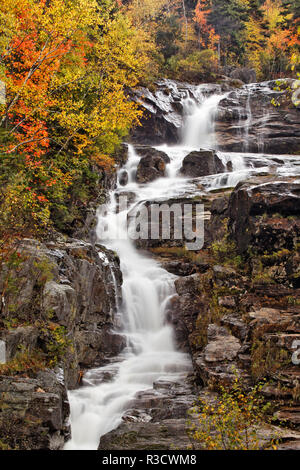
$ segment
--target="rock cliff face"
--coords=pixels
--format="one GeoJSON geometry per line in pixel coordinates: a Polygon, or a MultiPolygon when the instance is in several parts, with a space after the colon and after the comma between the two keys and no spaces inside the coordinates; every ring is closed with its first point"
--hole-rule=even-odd
{"type": "Polygon", "coordinates": [[[174,81],[163,80],[157,83],[157,89],[153,93],[146,89],[140,89],[134,92],[132,98],[145,108],[145,118],[142,122],[142,126],[135,129],[132,134],[132,142],[154,145],[169,143],[174,144],[180,140],[180,130],[183,124],[183,111],[182,100],[191,98],[197,101],[201,99],[199,93],[209,96],[214,93],[224,93],[224,97],[219,104],[215,127],[218,146],[220,150],[231,152],[239,151],[262,152],[277,154],[300,154],[300,110],[295,108],[291,103],[292,88],[294,82],[290,80],[280,81],[273,81],[257,84],[252,83],[247,85],[239,84],[239,88],[233,88],[231,81],[222,80],[219,85],[203,85],[201,89],[194,85],[178,83],[174,81]]]}
{"type": "MultiPolygon", "coordinates": [[[[182,101],[186,99],[191,98],[196,101],[199,99],[199,87],[185,83],[180,83],[172,80],[162,80],[157,83],[155,92],[153,92],[145,88],[140,88],[131,92],[131,98],[145,109],[145,113],[140,126],[134,129],[131,135],[132,141],[138,144],[155,145],[168,143],[173,144],[180,140],[180,130],[183,125],[183,106],[182,101]]],[[[209,96],[214,93],[221,92],[222,86],[214,84],[207,84],[202,86],[202,91],[209,96]]]]}
{"type": "MultiPolygon", "coordinates": [[[[265,379],[266,383],[262,391],[263,395],[273,403],[275,421],[299,432],[299,418],[300,414],[299,399],[300,374],[298,365],[291,360],[300,337],[299,309],[300,301],[299,276],[300,257],[299,244],[300,239],[299,224],[299,183],[293,178],[283,183],[269,182],[267,177],[255,178],[237,186],[230,197],[219,196],[212,205],[212,216],[207,230],[214,235],[211,246],[199,253],[198,257],[189,262],[182,254],[170,251],[168,247],[159,251],[161,258],[168,260],[163,265],[179,276],[175,284],[177,295],[174,299],[169,319],[174,325],[178,346],[191,352],[197,379],[204,387],[212,390],[220,385],[227,386],[239,375],[247,387],[255,380],[265,379]],[[214,230],[218,219],[225,215],[226,226],[223,231],[214,230]],[[189,269],[182,270],[181,265],[188,265],[189,269]]],[[[289,443],[282,444],[282,448],[299,448],[300,434],[296,432],[289,443]]]]}
{"type": "Polygon", "coordinates": [[[264,152],[274,154],[300,154],[300,111],[292,105],[289,96],[292,92],[288,91],[293,85],[293,81],[283,81],[281,85],[273,81],[260,84],[251,84],[229,93],[220,103],[216,123],[216,131],[219,148],[225,151],[237,151],[264,152]]]}
{"type": "Polygon", "coordinates": [[[300,234],[299,216],[300,212],[300,185],[297,180],[285,181],[266,182],[258,178],[257,183],[253,182],[239,184],[231,196],[229,207],[230,227],[233,238],[236,241],[239,252],[244,252],[248,249],[249,244],[254,247],[256,251],[262,254],[271,251],[286,249],[291,250],[295,248],[295,243],[299,240],[300,234]]]}
{"type": "Polygon", "coordinates": [[[125,345],[123,337],[110,331],[116,326],[116,300],[119,296],[122,278],[117,257],[99,245],[93,246],[89,243],[73,239],[45,243],[41,243],[34,240],[22,240],[17,249],[19,264],[9,267],[1,275],[2,308],[0,317],[2,326],[0,333],[6,364],[3,364],[5,375],[1,376],[0,387],[3,399],[0,406],[0,428],[6,445],[12,448],[31,449],[58,448],[62,446],[69,433],[67,422],[69,412],[66,390],[78,386],[82,369],[104,364],[110,356],[116,356],[125,345]],[[38,372],[31,365],[35,358],[44,356],[46,361],[41,360],[40,367],[45,370],[38,372]],[[18,364],[20,372],[15,378],[9,376],[18,372],[18,364]],[[47,367],[55,365],[54,372],[47,367]]]}
{"type": "Polygon", "coordinates": [[[138,396],[119,427],[102,438],[99,449],[171,449],[173,445],[180,449],[185,449],[189,442],[184,416],[192,401],[199,396],[204,400],[212,401],[216,399],[215,391],[221,385],[229,388],[237,376],[242,380],[246,390],[257,381],[266,380],[261,393],[272,405],[274,424],[282,427],[261,427],[258,432],[261,448],[269,444],[272,433],[276,433],[280,438],[279,449],[300,449],[299,418],[300,414],[299,399],[300,376],[299,366],[292,362],[296,342],[300,341],[299,307],[300,303],[299,274],[300,259],[299,206],[299,180],[289,177],[277,182],[270,174],[250,178],[228,193],[215,191],[210,200],[203,196],[203,200],[211,215],[205,226],[210,241],[202,251],[192,255],[160,239],[159,246],[147,246],[167,270],[179,277],[175,280],[176,294],[172,299],[167,320],[173,325],[178,348],[191,354],[194,370],[190,384],[182,384],[181,392],[171,384],[154,384],[154,391],[148,391],[138,396]]]}

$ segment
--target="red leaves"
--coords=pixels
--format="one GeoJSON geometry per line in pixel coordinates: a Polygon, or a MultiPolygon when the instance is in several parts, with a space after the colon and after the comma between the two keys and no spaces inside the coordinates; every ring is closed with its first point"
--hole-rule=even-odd
{"type": "Polygon", "coordinates": [[[215,32],[214,27],[208,24],[208,16],[211,11],[208,4],[209,4],[208,0],[198,0],[195,10],[195,15],[194,20],[199,27],[199,41],[200,45],[204,48],[215,49],[216,45],[219,40],[219,36],[215,32]]]}

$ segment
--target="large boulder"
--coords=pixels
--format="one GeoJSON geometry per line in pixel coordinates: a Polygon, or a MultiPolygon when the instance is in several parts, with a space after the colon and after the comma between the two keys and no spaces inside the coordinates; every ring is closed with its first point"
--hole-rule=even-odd
{"type": "Polygon", "coordinates": [[[26,450],[61,450],[66,440],[70,438],[70,429],[68,424],[69,412],[69,408],[66,389],[62,381],[57,374],[52,371],[45,370],[38,373],[36,378],[22,377],[12,377],[0,376],[0,383],[1,404],[0,411],[1,449],[26,450]]]}
{"type": "Polygon", "coordinates": [[[253,69],[246,67],[224,67],[223,72],[229,77],[233,79],[242,81],[245,84],[255,83],[257,80],[256,73],[255,69],[253,69]]]}
{"type": "Polygon", "coordinates": [[[137,169],[136,178],[139,183],[146,183],[151,182],[158,178],[165,176],[166,164],[170,163],[170,159],[167,154],[156,149],[151,147],[146,147],[140,146],[135,148],[138,154],[142,156],[137,169]]]}
{"type": "Polygon", "coordinates": [[[194,151],[185,157],[183,161],[182,167],[180,171],[183,175],[191,177],[199,177],[221,173],[225,172],[226,170],[224,165],[220,158],[218,157],[216,152],[211,150],[201,150],[199,151],[194,151]]]}

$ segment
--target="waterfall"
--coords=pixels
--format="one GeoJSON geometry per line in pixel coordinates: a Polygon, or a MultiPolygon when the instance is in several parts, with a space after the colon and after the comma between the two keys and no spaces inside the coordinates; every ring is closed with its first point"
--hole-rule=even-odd
{"type": "Polygon", "coordinates": [[[127,172],[128,178],[128,184],[133,183],[135,182],[135,178],[138,165],[140,158],[132,145],[128,145],[128,159],[125,165],[119,170],[118,175],[118,179],[120,174],[123,172],[127,172]]]}
{"type": "Polygon", "coordinates": [[[208,98],[202,99],[202,103],[200,105],[189,99],[184,102],[184,107],[187,117],[183,130],[183,146],[198,150],[201,148],[215,148],[216,146],[214,130],[215,115],[219,103],[224,96],[218,94],[214,94],[208,98]]]}
{"type": "MultiPolygon", "coordinates": [[[[143,185],[136,182],[135,177],[140,157],[132,145],[128,146],[128,161],[119,173],[127,171],[128,179],[118,184],[116,189],[111,192],[108,205],[99,208],[97,232],[99,241],[107,248],[116,252],[120,259],[120,266],[123,274],[122,301],[118,306],[117,314],[122,323],[121,330],[126,338],[127,346],[120,356],[110,364],[90,371],[85,374],[82,387],[69,393],[71,416],[72,439],[66,444],[65,449],[97,449],[101,437],[115,428],[122,422],[122,416],[130,407],[137,393],[152,387],[154,382],[160,379],[175,381],[181,381],[192,368],[188,355],[177,351],[174,342],[172,328],[165,321],[170,302],[175,293],[174,281],[176,277],[166,271],[153,259],[141,254],[127,235],[127,223],[128,215],[135,205],[148,201],[191,195],[203,194],[203,188],[209,190],[234,186],[240,181],[253,173],[268,169],[269,163],[268,155],[217,152],[229,172],[219,175],[212,175],[194,180],[182,177],[179,172],[184,157],[193,150],[204,148],[217,148],[214,132],[214,121],[219,102],[225,96],[219,93],[206,97],[199,86],[192,98],[182,94],[181,103],[186,117],[182,130],[182,144],[175,146],[164,145],[157,147],[169,155],[170,159],[166,177],[143,185]],[[125,191],[134,195],[133,200],[125,210],[118,212],[117,197],[125,191]],[[105,226],[107,236],[103,240],[103,230],[105,226]],[[109,375],[109,381],[102,380],[109,375]]],[[[249,126],[251,122],[250,90],[249,88],[247,103],[247,121],[245,130],[246,148],[249,135],[249,126]]],[[[161,106],[170,110],[164,94],[161,106]]],[[[293,160],[289,159],[289,169],[293,167],[293,160]]],[[[178,96],[177,84],[173,85],[178,96]]]]}
{"type": "Polygon", "coordinates": [[[244,142],[245,140],[244,146],[244,150],[247,152],[249,148],[249,129],[251,125],[252,121],[251,99],[251,88],[248,88],[247,91],[246,109],[247,117],[245,124],[244,133],[244,142]]]}

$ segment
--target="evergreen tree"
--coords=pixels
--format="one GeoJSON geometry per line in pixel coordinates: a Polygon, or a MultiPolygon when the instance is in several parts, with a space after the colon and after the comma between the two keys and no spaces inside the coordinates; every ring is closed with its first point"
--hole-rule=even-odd
{"type": "Polygon", "coordinates": [[[220,36],[220,49],[222,62],[225,64],[229,62],[236,62],[243,54],[245,49],[242,39],[242,32],[244,29],[244,23],[247,21],[249,12],[249,5],[248,1],[238,0],[229,0],[225,2],[224,0],[213,0],[211,13],[209,15],[209,21],[214,28],[216,33],[220,36]]]}

